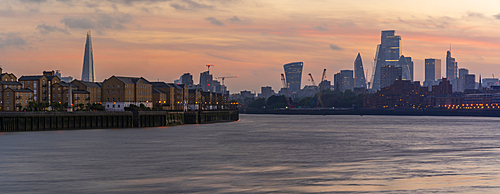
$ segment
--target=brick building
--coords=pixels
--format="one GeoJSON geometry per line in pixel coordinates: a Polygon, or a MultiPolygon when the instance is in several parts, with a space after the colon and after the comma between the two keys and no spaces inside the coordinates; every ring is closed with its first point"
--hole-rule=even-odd
{"type": "Polygon", "coordinates": [[[101,93],[103,104],[108,111],[123,111],[125,107],[128,107],[132,104],[138,106],[142,104],[147,107],[151,108],[153,107],[152,96],[152,84],[143,77],[122,77],[112,76],[103,82],[102,87],[102,91],[101,93]]]}

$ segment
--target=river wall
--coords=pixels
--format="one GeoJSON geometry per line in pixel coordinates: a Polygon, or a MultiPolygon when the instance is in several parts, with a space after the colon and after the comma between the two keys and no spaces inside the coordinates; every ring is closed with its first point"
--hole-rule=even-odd
{"type": "Polygon", "coordinates": [[[128,128],[155,127],[188,124],[198,124],[235,121],[239,120],[239,112],[236,110],[228,110],[224,111],[206,111],[184,112],[154,111],[134,111],[112,112],[86,112],[82,111],[72,112],[4,112],[0,113],[0,132],[31,131],[58,130],[87,129],[118,128],[128,128]]]}
{"type": "Polygon", "coordinates": [[[299,115],[395,115],[418,116],[473,116],[496,117],[500,117],[500,110],[496,109],[485,109],[469,110],[435,109],[408,109],[404,108],[402,109],[339,109],[279,109],[275,110],[265,109],[244,109],[240,111],[243,114],[276,114],[299,115]]]}

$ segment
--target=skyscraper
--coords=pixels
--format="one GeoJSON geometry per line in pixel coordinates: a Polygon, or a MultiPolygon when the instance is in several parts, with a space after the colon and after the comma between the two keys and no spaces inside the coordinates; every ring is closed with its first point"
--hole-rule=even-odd
{"type": "Polygon", "coordinates": [[[354,63],[355,79],[355,87],[362,87],[366,88],[366,83],[364,71],[362,60],[360,54],[359,52],[356,58],[354,63]]]}
{"type": "Polygon", "coordinates": [[[93,82],[96,80],[95,77],[94,64],[93,57],[93,53],[91,37],[91,32],[89,29],[87,32],[87,36],[86,41],[84,55],[83,67],[81,80],[84,81],[89,82],[93,82]]]}
{"type": "Polygon", "coordinates": [[[453,91],[457,91],[458,87],[457,80],[457,76],[458,66],[456,60],[455,62],[455,58],[451,57],[451,51],[447,51],[446,62],[446,76],[452,85],[453,91]]]}
{"type": "Polygon", "coordinates": [[[180,77],[179,81],[180,80],[182,84],[187,84],[185,85],[192,86],[193,84],[193,78],[191,74],[189,73],[185,73],[180,77]]]}
{"type": "Polygon", "coordinates": [[[206,72],[200,73],[200,82],[199,82],[203,91],[208,92],[214,92],[213,86],[212,81],[213,83],[213,78],[211,74],[210,75],[208,71],[204,71],[206,72]]]}
{"type": "Polygon", "coordinates": [[[464,75],[464,81],[465,89],[475,89],[475,74],[468,74],[464,75]]]}
{"type": "Polygon", "coordinates": [[[424,86],[430,87],[428,88],[431,89],[430,85],[431,86],[437,84],[436,81],[440,79],[441,79],[441,60],[439,59],[425,59],[425,75],[424,86]]]}
{"type": "Polygon", "coordinates": [[[387,66],[397,66],[400,58],[400,46],[401,36],[396,36],[394,30],[389,30],[387,31],[382,31],[381,36],[381,44],[377,46],[377,49],[375,59],[375,71],[372,75],[372,90],[380,90],[380,68],[387,66]]]}
{"type": "Polygon", "coordinates": [[[458,70],[458,74],[459,76],[457,80],[458,84],[457,82],[458,87],[458,91],[462,92],[466,89],[465,86],[465,75],[469,74],[469,70],[464,68],[462,68],[458,70]]]}
{"type": "Polygon", "coordinates": [[[411,57],[406,57],[403,55],[402,54],[398,62],[398,64],[394,67],[401,67],[402,71],[402,79],[405,80],[409,80],[413,81],[413,62],[411,57]]]}
{"type": "Polygon", "coordinates": [[[284,65],[284,68],[286,79],[288,90],[288,92],[295,92],[300,90],[301,88],[301,78],[303,66],[303,62],[292,62],[294,63],[289,63],[284,65]]]}
{"type": "Polygon", "coordinates": [[[335,74],[334,77],[334,86],[336,91],[344,92],[344,91],[348,89],[352,91],[354,88],[353,70],[341,70],[340,73],[335,74]]]}
{"type": "Polygon", "coordinates": [[[397,80],[401,75],[402,77],[402,69],[401,67],[387,66],[386,66],[381,68],[381,88],[383,88],[392,85],[396,79],[397,80]]]}

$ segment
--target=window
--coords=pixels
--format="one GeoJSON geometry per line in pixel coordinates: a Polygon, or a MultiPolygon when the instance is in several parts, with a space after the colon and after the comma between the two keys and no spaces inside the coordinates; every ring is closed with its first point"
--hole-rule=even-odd
{"type": "Polygon", "coordinates": [[[112,88],[114,88],[114,84],[113,83],[112,88]]]}
{"type": "Polygon", "coordinates": [[[120,88],[120,85],[117,85],[118,88],[120,88]]]}
{"type": "Polygon", "coordinates": [[[120,98],[118,98],[118,102],[120,102],[120,98]]]}
{"type": "Polygon", "coordinates": [[[7,100],[7,104],[11,103],[10,102],[8,98],[7,100]]]}
{"type": "MultiPolygon", "coordinates": [[[[108,103],[109,102],[109,98],[107,98],[108,103]]],[[[108,105],[108,107],[109,107],[109,106],[108,105]]]]}
{"type": "Polygon", "coordinates": [[[112,90],[112,94],[115,94],[114,90],[113,92],[112,90]]]}
{"type": "Polygon", "coordinates": [[[27,81],[27,84],[30,84],[30,81],[27,81]]]}
{"type": "Polygon", "coordinates": [[[120,105],[118,105],[118,108],[120,108],[120,105]]]}
{"type": "Polygon", "coordinates": [[[107,94],[109,94],[109,91],[107,91],[107,94]]]}
{"type": "Polygon", "coordinates": [[[58,95],[59,99],[61,96],[59,93],[58,95]]]}
{"type": "Polygon", "coordinates": [[[7,92],[7,96],[9,96],[9,92],[7,92]]]}
{"type": "Polygon", "coordinates": [[[112,99],[113,103],[115,100],[114,96],[112,99]]]}
{"type": "Polygon", "coordinates": [[[118,94],[120,94],[120,91],[117,91],[118,94]]]}
{"type": "Polygon", "coordinates": [[[109,85],[107,85],[107,88],[109,88],[109,85]]]}

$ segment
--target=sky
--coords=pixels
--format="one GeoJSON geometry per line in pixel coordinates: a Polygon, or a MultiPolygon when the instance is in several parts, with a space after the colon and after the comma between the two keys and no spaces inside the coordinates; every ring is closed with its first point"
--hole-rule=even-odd
{"type": "Polygon", "coordinates": [[[500,76],[500,10],[495,9],[500,5],[499,1],[423,0],[410,0],[406,1],[386,0],[382,1],[364,0],[349,1],[339,0],[124,0],[0,0],[0,65],[4,72],[13,73],[19,78],[23,75],[39,75],[45,70],[61,70],[62,76],[72,76],[77,79],[81,79],[86,32],[91,29],[94,54],[94,62],[97,81],[101,81],[114,75],[143,77],[151,81],[172,82],[184,73],[192,73],[195,83],[199,82],[200,73],[207,70],[206,64],[213,64],[209,71],[216,77],[238,75],[239,78],[226,79],[225,83],[232,94],[244,90],[254,90],[258,93],[263,86],[272,86],[276,92],[281,88],[280,76],[286,63],[300,61],[304,62],[302,86],[311,84],[307,76],[310,72],[319,81],[323,69],[327,69],[327,80],[333,80],[333,75],[341,70],[352,69],[357,53],[361,53],[368,82],[370,81],[376,47],[380,42],[381,30],[395,30],[401,37],[402,54],[413,58],[415,65],[415,80],[424,80],[424,58],[442,59],[442,76],[445,76],[444,66],[446,54],[450,47],[459,67],[469,69],[471,73],[484,77],[500,76]]]}

